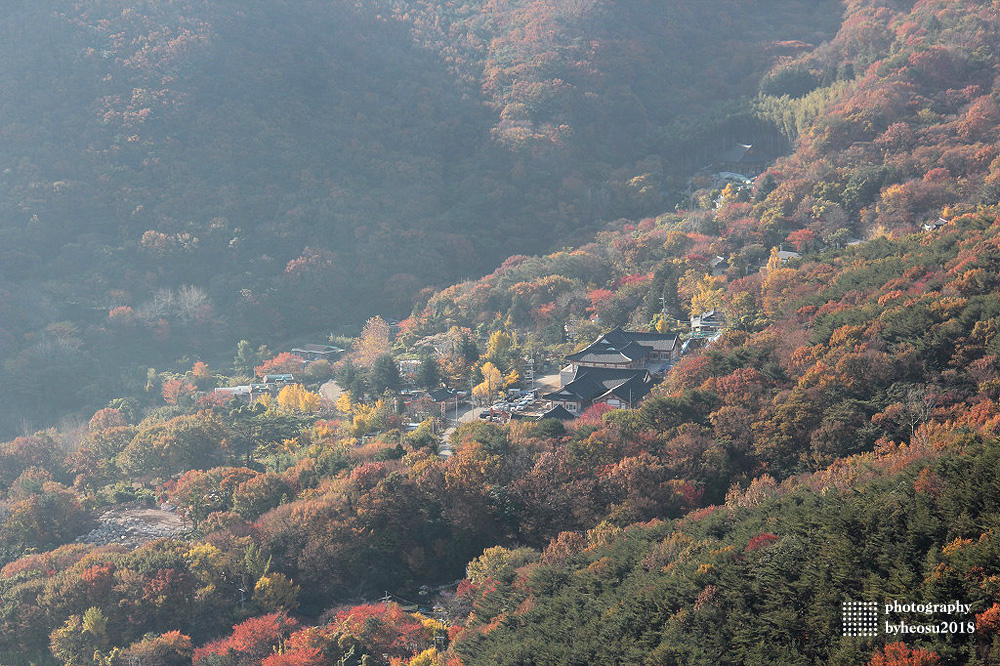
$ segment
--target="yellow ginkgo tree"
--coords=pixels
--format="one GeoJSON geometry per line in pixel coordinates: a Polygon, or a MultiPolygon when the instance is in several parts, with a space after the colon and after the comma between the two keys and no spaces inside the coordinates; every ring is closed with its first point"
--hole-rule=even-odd
{"type": "Polygon", "coordinates": [[[285,412],[312,413],[318,410],[321,402],[321,398],[319,394],[309,391],[302,384],[291,384],[286,386],[278,393],[277,400],[277,405],[280,410],[285,412]]]}
{"type": "Polygon", "coordinates": [[[473,388],[473,396],[484,401],[490,401],[503,385],[504,377],[501,371],[494,365],[488,361],[481,367],[481,372],[484,380],[473,388]]]}

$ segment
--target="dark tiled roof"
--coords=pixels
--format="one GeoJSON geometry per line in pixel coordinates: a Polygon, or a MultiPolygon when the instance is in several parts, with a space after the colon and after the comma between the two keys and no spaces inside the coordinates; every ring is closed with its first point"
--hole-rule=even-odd
{"type": "Polygon", "coordinates": [[[746,144],[736,143],[727,151],[719,156],[719,161],[726,163],[757,163],[765,160],[754,148],[752,144],[746,144]]]}
{"type": "Polygon", "coordinates": [[[456,390],[445,388],[440,388],[427,392],[427,396],[434,402],[442,402],[450,400],[456,397],[456,390]]]}
{"type": "Polygon", "coordinates": [[[624,365],[643,361],[651,351],[664,352],[675,350],[678,340],[677,335],[672,333],[664,333],[629,331],[624,331],[619,328],[615,328],[602,336],[586,348],[574,354],[569,355],[565,358],[571,362],[587,364],[607,364],[624,365]]]}
{"type": "Polygon", "coordinates": [[[652,384],[637,376],[622,383],[612,388],[606,392],[594,398],[594,401],[603,400],[614,397],[623,402],[630,403],[634,403],[645,397],[649,392],[652,384]]]}
{"type": "Polygon", "coordinates": [[[586,401],[599,394],[598,388],[595,384],[588,382],[587,383],[574,381],[562,388],[551,393],[543,395],[542,398],[547,400],[562,401],[586,401]]]}
{"type": "Polygon", "coordinates": [[[567,360],[585,363],[627,364],[640,361],[648,355],[650,349],[645,346],[636,344],[632,342],[625,342],[625,344],[615,344],[602,338],[581,351],[567,356],[567,360]]]}
{"type": "Polygon", "coordinates": [[[538,420],[550,419],[565,420],[571,420],[577,417],[567,410],[561,405],[557,405],[538,416],[538,420]]]}
{"type": "Polygon", "coordinates": [[[587,402],[624,387],[628,394],[628,385],[632,384],[632,391],[636,396],[632,400],[639,399],[638,390],[639,385],[651,385],[651,378],[648,371],[599,368],[580,367],[573,381],[557,391],[544,395],[544,399],[559,401],[576,401],[587,402]]]}
{"type": "Polygon", "coordinates": [[[619,345],[633,343],[650,348],[655,351],[670,351],[675,348],[678,338],[676,334],[638,331],[624,331],[619,328],[615,328],[604,335],[601,339],[619,345]]]}

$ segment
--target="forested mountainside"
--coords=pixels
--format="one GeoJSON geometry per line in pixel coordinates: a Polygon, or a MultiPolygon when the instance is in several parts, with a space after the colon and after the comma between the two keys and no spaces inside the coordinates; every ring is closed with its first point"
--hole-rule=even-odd
{"type": "MultiPolygon", "coordinates": [[[[728,14],[681,2],[366,3],[342,7],[338,29],[361,21],[424,57],[455,97],[428,96],[428,105],[476,109],[484,128],[454,172],[487,188],[460,196],[505,192],[526,217],[483,206],[470,253],[533,223],[541,235],[599,226],[591,242],[559,250],[512,255],[483,276],[434,291],[415,273],[399,327],[373,316],[339,361],[302,362],[277,348],[296,311],[329,323],[345,295],[307,292],[334,288],[341,246],[291,242],[301,224],[209,218],[249,281],[232,313],[216,287],[231,274],[192,227],[166,227],[169,189],[189,178],[231,205],[251,209],[241,190],[216,186],[208,158],[225,128],[206,133],[175,180],[124,188],[121,151],[177,148],[167,117],[198,109],[193,91],[159,120],[140,119],[115,152],[87,142],[91,176],[116,185],[92,193],[149,192],[149,208],[101,218],[65,258],[99,248],[108,258],[67,280],[37,277],[44,244],[3,244],[3,252],[35,252],[20,264],[25,290],[4,287],[10,398],[58,414],[77,392],[116,387],[84,425],[41,431],[0,443],[0,657],[3,663],[248,665],[673,664],[991,664],[1000,662],[1000,567],[996,543],[1000,399],[1000,225],[996,31],[1000,6],[968,0],[810,4],[823,36],[786,2],[772,13],[735,1],[728,14]],[[416,388],[468,389],[487,402],[523,382],[526,358],[551,367],[613,326],[679,333],[687,351],[640,404],[594,406],[572,421],[472,421],[443,436],[441,406],[416,388]],[[844,636],[842,601],[969,603],[960,631],[919,635],[844,636]],[[753,180],[690,172],[718,134],[770,128],[788,139],[790,152],[753,180]],[[102,305],[55,297],[71,288],[93,295],[112,285],[119,269],[128,289],[102,305]],[[118,364],[82,372],[113,354],[162,367],[122,381],[118,364]],[[178,527],[174,532],[123,531],[113,523],[147,516],[178,527]],[[719,335],[697,335],[687,321],[712,310],[723,323],[719,335]],[[296,378],[253,401],[253,378],[289,374],[296,378]],[[232,362],[198,355],[204,339],[236,351],[232,362]],[[611,113],[627,84],[640,116],[611,113]],[[45,316],[68,303],[80,311],[49,324],[45,316]],[[333,375],[344,392],[331,398],[319,385],[333,375]],[[678,94],[656,97],[651,71],[678,94]],[[685,193],[680,206],[663,198],[673,187],[685,193]],[[115,242],[99,227],[115,219],[115,242]]],[[[212,53],[248,76],[265,77],[263,44],[280,23],[187,3],[188,53],[212,53]],[[220,27],[247,20],[245,52],[193,48],[219,43],[220,27]]],[[[69,21],[59,47],[146,14],[108,9],[103,23],[83,6],[43,17],[69,21]]],[[[91,64],[102,83],[116,60],[115,37],[91,64]]],[[[417,215],[385,228],[406,254],[424,247],[401,236],[417,215]]],[[[37,196],[79,196],[83,176],[37,196]]],[[[10,235],[66,218],[37,214],[10,235]]],[[[395,111],[409,122],[438,111],[402,106],[395,111]]],[[[431,243],[451,269],[461,272],[452,249],[431,243]]],[[[364,262],[367,225],[349,241],[364,262]]],[[[302,156],[318,155],[326,144],[302,138],[302,156]]],[[[277,102],[241,113],[282,117],[277,102]]],[[[261,179],[260,200],[286,191],[261,179]]],[[[280,10],[282,16],[310,16],[311,4],[280,10]]],[[[348,124],[367,138],[368,115],[348,124]]]]}
{"type": "Polygon", "coordinates": [[[538,252],[582,238],[608,219],[659,212],[681,195],[694,158],[708,162],[743,126],[773,137],[759,122],[731,116],[776,59],[834,34],[840,9],[836,2],[782,1],[764,13],[740,1],[710,7],[698,2],[349,2],[49,1],[12,4],[2,18],[0,168],[0,344],[4,384],[17,388],[4,408],[3,431],[50,422],[62,412],[122,395],[142,381],[147,367],[220,352],[234,336],[264,341],[357,328],[374,310],[405,317],[420,289],[488,271],[511,252],[538,252]],[[689,124],[711,140],[692,155],[689,124]]]}
{"type": "MultiPolygon", "coordinates": [[[[49,432],[16,439],[0,447],[5,497],[0,539],[7,564],[0,572],[0,639],[5,661],[74,663],[95,651],[109,659],[137,656],[160,663],[237,664],[319,664],[344,657],[346,663],[493,663],[736,663],[768,660],[789,663],[894,663],[886,655],[925,660],[911,663],[994,663],[1000,612],[995,536],[998,408],[995,330],[1000,298],[984,276],[996,273],[1000,212],[993,208],[956,218],[938,232],[886,239],[769,268],[724,297],[723,309],[760,302],[756,317],[738,323],[707,350],[682,360],[644,403],[634,409],[594,410],[565,427],[556,421],[464,424],[452,437],[454,456],[442,457],[429,421],[408,435],[387,397],[345,394],[332,414],[308,391],[291,387],[255,410],[193,391],[221,378],[195,367],[189,392],[163,389],[169,405],[139,415],[133,402],[99,411],[83,432],[49,432]],[[970,603],[974,633],[908,638],[905,647],[887,639],[844,637],[838,623],[841,599],[870,597],[970,603]],[[166,498],[195,524],[187,538],[156,540],[141,546],[70,543],[107,507],[166,498]],[[467,575],[468,580],[436,597],[437,611],[366,602],[388,591],[404,599],[420,600],[422,590],[467,575]]],[[[499,320],[474,365],[505,364],[512,338],[499,320]]],[[[461,364],[461,346],[439,362],[443,374],[461,364]]],[[[364,362],[362,344],[352,360],[364,362]]]]}

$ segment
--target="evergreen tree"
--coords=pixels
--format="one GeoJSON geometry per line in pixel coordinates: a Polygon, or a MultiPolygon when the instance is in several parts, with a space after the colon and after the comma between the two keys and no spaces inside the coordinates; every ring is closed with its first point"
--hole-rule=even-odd
{"type": "Polygon", "coordinates": [[[474,363],[479,357],[479,351],[475,342],[468,333],[463,332],[459,342],[458,352],[467,363],[474,363]]]}
{"type": "Polygon", "coordinates": [[[336,381],[341,388],[349,392],[358,399],[362,399],[365,394],[367,387],[364,375],[358,372],[357,367],[349,360],[338,368],[336,375],[336,381]]]}
{"type": "Polygon", "coordinates": [[[755,188],[754,199],[755,202],[761,202],[765,200],[769,194],[777,188],[777,184],[771,173],[765,173],[759,180],[755,188]]]}
{"type": "Polygon", "coordinates": [[[415,379],[417,385],[425,388],[432,389],[438,386],[441,381],[440,371],[437,362],[437,360],[433,354],[426,354],[420,359],[420,363],[417,369],[415,379]]]}
{"type": "Polygon", "coordinates": [[[398,367],[393,357],[389,354],[383,354],[375,359],[369,372],[369,385],[374,393],[382,393],[388,390],[397,390],[401,383],[398,367]]]}
{"type": "Polygon", "coordinates": [[[254,376],[254,368],[262,363],[264,359],[270,356],[270,352],[265,345],[261,345],[257,350],[253,349],[250,342],[246,340],[240,340],[237,345],[236,352],[233,364],[234,373],[238,375],[250,376],[254,376]]]}

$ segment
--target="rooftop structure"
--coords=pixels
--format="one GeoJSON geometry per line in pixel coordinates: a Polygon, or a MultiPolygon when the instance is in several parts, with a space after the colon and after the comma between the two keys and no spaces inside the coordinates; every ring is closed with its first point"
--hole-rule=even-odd
{"type": "Polygon", "coordinates": [[[537,418],[537,420],[553,419],[560,420],[571,420],[577,417],[566,409],[561,405],[557,405],[540,414],[537,418]]]}
{"type": "Polygon", "coordinates": [[[715,309],[696,315],[692,315],[690,319],[691,333],[693,337],[710,337],[721,331],[725,324],[725,317],[721,311],[715,309]]]}
{"type": "Polygon", "coordinates": [[[332,345],[308,344],[292,349],[290,353],[306,361],[325,360],[333,360],[339,357],[344,351],[343,349],[332,345]]]}
{"type": "Polygon", "coordinates": [[[763,172],[770,158],[764,155],[752,144],[734,143],[728,150],[717,157],[717,164],[721,170],[746,176],[755,176],[763,172]]]}
{"type": "Polygon", "coordinates": [[[600,337],[583,350],[567,356],[566,360],[575,367],[640,368],[650,363],[675,359],[679,353],[678,336],[672,333],[636,332],[615,328],[600,337]]]}
{"type": "Polygon", "coordinates": [[[558,390],[541,397],[552,402],[554,406],[561,406],[569,412],[578,415],[593,404],[606,403],[616,408],[633,406],[646,396],[653,385],[652,377],[649,371],[642,369],[622,369],[591,367],[582,366],[576,369],[575,375],[571,381],[558,390]]]}

